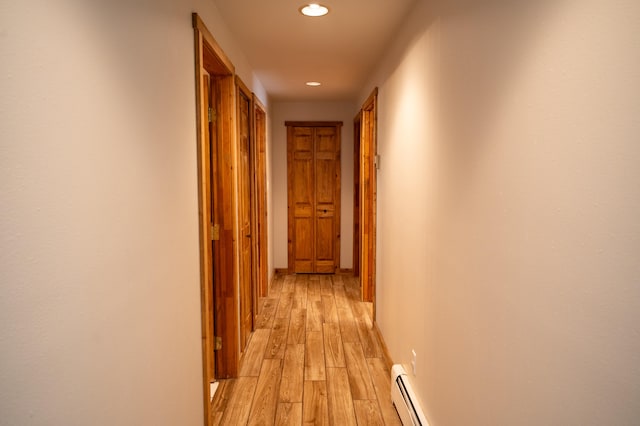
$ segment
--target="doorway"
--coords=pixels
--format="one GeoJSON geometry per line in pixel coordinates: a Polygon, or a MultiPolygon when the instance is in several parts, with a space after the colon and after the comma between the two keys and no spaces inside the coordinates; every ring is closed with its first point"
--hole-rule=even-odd
{"type": "Polygon", "coordinates": [[[340,151],[342,122],[286,122],[287,130],[288,222],[288,263],[289,273],[335,273],[339,267],[340,257],[340,151]]]}
{"type": "MultiPolygon", "coordinates": [[[[257,279],[256,286],[257,296],[254,300],[254,308],[259,297],[266,297],[268,293],[268,257],[267,186],[266,182],[267,170],[267,152],[266,145],[267,119],[265,107],[254,94],[253,96],[253,129],[255,153],[255,203],[256,207],[255,212],[255,229],[254,233],[257,237],[253,240],[255,257],[254,262],[257,266],[257,279]]],[[[253,312],[258,313],[255,307],[253,312]]]]}
{"type": "Polygon", "coordinates": [[[234,171],[235,113],[235,98],[234,67],[212,36],[198,15],[194,13],[192,17],[195,37],[195,51],[198,184],[201,285],[203,388],[205,419],[209,419],[210,384],[216,379],[236,376],[238,367],[238,314],[237,273],[235,266],[234,236],[237,230],[235,223],[234,171]]]}
{"type": "Polygon", "coordinates": [[[354,129],[358,139],[355,141],[356,149],[356,169],[358,174],[355,180],[355,191],[357,199],[354,205],[354,224],[358,224],[354,231],[354,251],[358,250],[354,258],[354,265],[358,265],[357,274],[360,278],[362,295],[362,301],[373,302],[374,315],[375,319],[376,240],[377,180],[376,182],[377,164],[377,101],[378,89],[376,88],[364,103],[359,114],[354,121],[354,129]]]}

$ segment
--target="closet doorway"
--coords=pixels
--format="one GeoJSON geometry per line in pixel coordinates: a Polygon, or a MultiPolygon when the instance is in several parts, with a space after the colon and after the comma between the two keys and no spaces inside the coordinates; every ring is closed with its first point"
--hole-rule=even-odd
{"type": "Polygon", "coordinates": [[[342,122],[286,122],[287,130],[288,229],[288,268],[290,273],[334,273],[339,269],[340,253],[340,162],[341,130],[342,122]]]}

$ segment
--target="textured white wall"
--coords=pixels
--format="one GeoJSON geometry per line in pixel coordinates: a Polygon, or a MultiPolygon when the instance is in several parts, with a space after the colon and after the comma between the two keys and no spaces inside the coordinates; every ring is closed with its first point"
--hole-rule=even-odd
{"type": "Polygon", "coordinates": [[[115,1],[61,1],[27,0],[0,3],[0,246],[0,425],[202,425],[201,353],[194,63],[191,11],[199,11],[248,84],[256,86],[249,68],[208,0],[115,1]]]}
{"type": "Polygon", "coordinates": [[[343,121],[341,140],[341,232],[340,267],[347,269],[352,268],[353,246],[353,121],[358,108],[349,102],[273,102],[271,109],[272,141],[272,186],[273,218],[274,227],[272,240],[274,245],[274,268],[287,268],[288,259],[287,232],[287,139],[285,121],[343,121]]]}
{"type": "Polygon", "coordinates": [[[640,416],[640,325],[640,223],[637,218],[640,207],[640,119],[640,2],[629,0],[602,1],[476,2],[462,0],[454,2],[419,2],[374,78],[363,90],[362,100],[373,85],[380,85],[379,146],[382,167],[379,172],[378,321],[395,362],[409,363],[411,348],[417,351],[417,374],[413,379],[429,418],[434,425],[635,424],[640,416]]]}

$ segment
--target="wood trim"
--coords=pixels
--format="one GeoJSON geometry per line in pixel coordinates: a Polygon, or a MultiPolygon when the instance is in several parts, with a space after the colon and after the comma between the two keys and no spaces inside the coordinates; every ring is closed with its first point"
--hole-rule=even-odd
{"type": "Polygon", "coordinates": [[[197,13],[192,13],[192,20],[193,28],[200,33],[217,58],[228,71],[231,74],[235,74],[235,68],[233,64],[210,32],[202,20],[197,13]]]}
{"type": "Polygon", "coordinates": [[[369,109],[375,106],[376,106],[377,102],[378,91],[379,91],[378,87],[375,87],[372,92],[363,104],[362,109],[364,110],[369,109]]]}
{"type": "Polygon", "coordinates": [[[236,194],[240,197],[240,183],[243,178],[248,179],[249,189],[249,210],[250,254],[249,277],[244,277],[243,262],[243,248],[245,236],[242,231],[244,225],[242,221],[242,202],[238,199],[238,221],[236,241],[238,242],[238,278],[240,287],[247,286],[247,278],[251,300],[251,325],[245,330],[242,293],[244,289],[240,288],[240,349],[240,354],[243,355],[246,349],[245,341],[248,342],[250,333],[254,330],[254,325],[258,309],[258,296],[256,287],[258,266],[256,261],[258,257],[257,246],[257,218],[256,207],[257,201],[256,197],[255,166],[256,149],[254,133],[253,94],[239,76],[235,75],[236,94],[236,142],[236,183],[237,187],[236,194]],[[241,95],[248,101],[248,166],[248,174],[245,178],[241,176],[241,149],[240,130],[241,122],[240,115],[241,95]]]}
{"type": "Polygon", "coordinates": [[[340,268],[337,274],[342,275],[353,275],[354,270],[349,268],[340,268]]]}
{"type": "Polygon", "coordinates": [[[213,318],[212,307],[213,301],[211,291],[213,279],[212,274],[212,266],[208,261],[213,258],[209,248],[210,235],[208,201],[210,191],[208,186],[210,170],[209,157],[209,143],[202,143],[209,138],[204,114],[207,94],[203,93],[204,79],[209,77],[203,67],[203,33],[194,26],[195,68],[196,95],[197,151],[199,223],[199,238],[201,298],[201,313],[203,376],[203,405],[205,424],[209,425],[210,411],[210,380],[214,377],[213,364],[214,360],[212,339],[213,333],[209,319],[213,318]]]}
{"type": "Polygon", "coordinates": [[[235,214],[237,209],[234,194],[237,189],[234,183],[235,154],[234,150],[236,131],[234,68],[198,15],[194,13],[192,19],[194,30],[197,144],[198,193],[200,264],[202,349],[203,371],[203,403],[205,424],[210,424],[210,381],[216,378],[236,376],[238,368],[238,300],[236,260],[238,256],[238,250],[234,238],[237,227],[235,214]],[[216,125],[210,125],[208,118],[209,101],[213,97],[219,120],[216,125]],[[211,223],[220,224],[220,240],[212,243],[211,223]],[[222,337],[224,348],[214,354],[213,347],[215,335],[222,337]]]}
{"type": "Polygon", "coordinates": [[[258,108],[262,110],[266,115],[266,108],[265,106],[255,94],[254,92],[253,97],[254,105],[258,108]]]}
{"type": "Polygon", "coordinates": [[[285,126],[290,127],[341,127],[344,123],[341,121],[285,121],[285,126]]]}
{"type": "MultiPolygon", "coordinates": [[[[216,330],[220,330],[223,345],[216,355],[218,377],[228,378],[237,376],[239,363],[239,286],[238,261],[240,254],[240,248],[237,243],[236,236],[238,231],[237,176],[237,154],[235,97],[236,93],[233,75],[219,77],[219,106],[217,123],[218,137],[218,175],[220,195],[216,213],[215,222],[220,224],[220,240],[214,243],[218,246],[218,252],[220,256],[220,278],[217,295],[223,299],[222,304],[218,307],[224,310],[223,321],[216,321],[216,330]]],[[[216,318],[221,316],[216,310],[216,318]]]]}
{"type": "Polygon", "coordinates": [[[255,146],[255,172],[256,196],[256,235],[258,239],[259,254],[257,276],[258,274],[257,288],[259,297],[267,297],[269,288],[268,265],[268,237],[267,184],[266,180],[267,166],[267,116],[265,107],[259,100],[255,94],[252,94],[253,103],[252,114],[254,122],[252,127],[254,136],[255,146]]]}
{"type": "Polygon", "coordinates": [[[378,326],[377,322],[373,321],[373,330],[377,336],[379,341],[382,345],[383,357],[387,370],[390,370],[393,364],[393,361],[385,341],[381,332],[378,326]]]}
{"type": "MultiPolygon", "coordinates": [[[[277,275],[285,275],[289,273],[289,269],[287,268],[275,268],[274,273],[274,277],[277,275]]],[[[273,277],[272,278],[273,280],[273,277]]]]}
{"type": "Polygon", "coordinates": [[[361,235],[360,279],[362,286],[362,299],[373,303],[373,312],[375,320],[376,304],[375,294],[376,270],[376,238],[377,172],[375,168],[375,157],[377,153],[377,97],[378,91],[376,87],[363,105],[361,111],[361,129],[360,182],[361,188],[360,201],[361,219],[360,223],[361,235]]]}
{"type": "Polygon", "coordinates": [[[238,75],[235,75],[235,83],[239,91],[240,89],[246,97],[253,102],[253,94],[251,91],[238,75]]]}
{"type": "Polygon", "coordinates": [[[291,165],[293,161],[292,143],[291,142],[293,138],[293,133],[295,124],[290,124],[293,122],[285,122],[287,129],[287,202],[288,206],[287,211],[287,231],[288,253],[287,257],[288,261],[288,268],[287,273],[291,274],[295,273],[295,259],[293,247],[294,224],[293,216],[294,218],[294,207],[292,204],[291,194],[292,190],[290,184],[293,180],[293,171],[291,165]]]}

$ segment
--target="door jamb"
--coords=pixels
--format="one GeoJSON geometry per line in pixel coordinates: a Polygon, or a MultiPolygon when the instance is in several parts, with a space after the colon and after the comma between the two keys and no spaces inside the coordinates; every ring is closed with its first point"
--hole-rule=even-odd
{"type": "Polygon", "coordinates": [[[258,257],[257,280],[258,297],[266,297],[268,294],[268,225],[267,223],[268,217],[266,191],[267,156],[266,147],[267,139],[266,131],[267,133],[266,109],[254,93],[253,95],[253,106],[252,110],[253,128],[253,132],[255,144],[256,206],[256,232],[258,257]]]}
{"type": "Polygon", "coordinates": [[[375,321],[376,303],[376,240],[377,198],[377,104],[378,88],[375,88],[363,105],[359,116],[361,120],[360,126],[360,177],[359,181],[360,189],[360,273],[362,300],[373,303],[373,316],[375,321]]]}
{"type": "MultiPolygon", "coordinates": [[[[249,174],[250,196],[250,221],[251,243],[250,281],[252,304],[252,323],[250,332],[254,331],[254,325],[256,320],[258,305],[257,289],[256,285],[257,281],[257,249],[256,238],[257,234],[256,227],[256,220],[257,216],[256,207],[256,189],[255,154],[256,150],[255,143],[254,125],[253,120],[254,98],[253,94],[239,76],[235,75],[235,82],[238,93],[236,95],[237,112],[239,118],[240,111],[240,94],[244,95],[249,102],[249,174]]],[[[240,235],[242,224],[238,224],[238,234],[237,238],[239,242],[247,236],[240,235]]],[[[238,179],[238,184],[240,181],[240,167],[237,167],[238,179]]],[[[241,354],[244,354],[246,348],[241,345],[240,350],[241,354]]],[[[242,281],[242,268],[239,268],[239,277],[242,281]]],[[[240,151],[238,146],[237,152],[238,158],[238,163],[240,160],[240,151]]],[[[240,211],[238,211],[238,221],[241,221],[240,211]]],[[[238,261],[242,262],[242,255],[239,255],[238,261]]],[[[240,120],[238,117],[237,124],[239,130],[240,120]]],[[[240,325],[242,327],[243,318],[241,318],[240,325]]],[[[238,244],[240,250],[241,243],[238,244]]]]}

